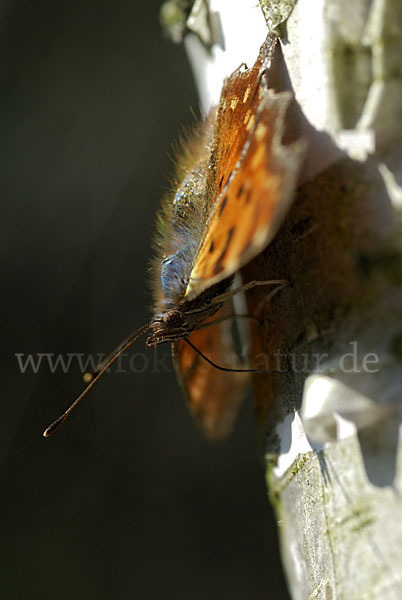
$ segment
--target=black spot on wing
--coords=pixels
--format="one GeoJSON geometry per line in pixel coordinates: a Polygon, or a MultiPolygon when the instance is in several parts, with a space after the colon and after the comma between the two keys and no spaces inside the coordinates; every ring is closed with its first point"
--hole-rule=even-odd
{"type": "Polygon", "coordinates": [[[215,275],[221,271],[222,269],[222,262],[227,252],[231,242],[235,229],[235,227],[232,227],[229,231],[227,237],[224,248],[223,248],[218,260],[216,264],[214,269],[214,273],[215,275]]]}
{"type": "Polygon", "coordinates": [[[214,250],[214,240],[212,240],[210,244],[209,251],[209,253],[212,253],[214,250]]]}
{"type": "Polygon", "coordinates": [[[221,216],[226,205],[228,197],[225,195],[222,201],[221,205],[219,209],[218,216],[221,216]]]}

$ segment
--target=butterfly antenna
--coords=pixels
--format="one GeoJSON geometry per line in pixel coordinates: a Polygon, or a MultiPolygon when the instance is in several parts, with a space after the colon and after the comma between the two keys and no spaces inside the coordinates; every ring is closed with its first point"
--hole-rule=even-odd
{"type": "Polygon", "coordinates": [[[228,372],[254,373],[268,374],[277,373],[285,373],[289,371],[289,368],[285,370],[279,370],[257,369],[243,369],[224,367],[219,365],[215,363],[209,358],[191,342],[188,338],[184,338],[184,341],[194,350],[209,364],[218,370],[228,372]]]}
{"type": "Polygon", "coordinates": [[[98,365],[93,373],[85,373],[83,378],[84,382],[88,384],[84,390],[75,400],[63,414],[47,427],[43,434],[44,437],[50,437],[60,426],[67,419],[70,414],[86,395],[99,379],[106,371],[119,357],[126,350],[140,337],[149,329],[150,325],[146,324],[130,334],[107,358],[98,365]]]}

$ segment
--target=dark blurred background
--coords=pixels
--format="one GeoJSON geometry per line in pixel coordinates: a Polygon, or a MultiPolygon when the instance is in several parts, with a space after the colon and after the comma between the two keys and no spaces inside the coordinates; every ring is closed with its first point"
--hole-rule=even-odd
{"type": "Polygon", "coordinates": [[[198,101],[184,50],[163,39],[158,23],[159,1],[101,1],[11,0],[0,4],[1,107],[0,117],[2,331],[0,453],[0,591],[2,599],[130,599],[286,599],[287,595],[278,555],[275,521],[266,498],[263,472],[250,403],[244,406],[232,437],[224,443],[208,445],[188,414],[172,369],[168,348],[145,352],[142,339],[133,349],[134,369],[106,375],[59,432],[48,441],[40,437],[45,426],[63,411],[82,389],[80,369],[75,359],[66,374],[61,367],[51,374],[46,356],[36,374],[29,367],[22,373],[15,355],[44,354],[99,353],[110,351],[124,336],[149,318],[150,298],[147,280],[154,215],[172,166],[168,154],[181,126],[192,121],[190,106],[197,111],[198,101]]]}

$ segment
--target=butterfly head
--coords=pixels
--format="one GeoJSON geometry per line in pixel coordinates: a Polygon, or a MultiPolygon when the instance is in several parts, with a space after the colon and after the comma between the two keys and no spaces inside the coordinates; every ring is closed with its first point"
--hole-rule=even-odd
{"type": "Polygon", "coordinates": [[[231,283],[231,279],[220,283],[206,290],[196,298],[190,301],[184,301],[180,302],[174,307],[163,309],[155,315],[150,324],[151,334],[146,341],[146,345],[150,347],[167,342],[171,342],[186,337],[195,330],[199,329],[202,323],[220,309],[222,305],[219,301],[219,296],[227,290],[231,283]]]}
{"type": "Polygon", "coordinates": [[[187,319],[185,314],[179,310],[175,309],[170,309],[163,313],[156,315],[151,322],[151,335],[147,338],[146,345],[150,347],[166,342],[171,342],[177,339],[181,339],[192,332],[195,326],[187,319]]]}
{"type": "Polygon", "coordinates": [[[171,309],[161,314],[157,314],[151,322],[150,327],[152,332],[146,341],[147,347],[152,347],[161,343],[172,342],[176,340],[181,339],[187,336],[200,326],[203,321],[217,311],[220,305],[206,305],[198,310],[193,312],[185,303],[181,309],[171,309]]]}

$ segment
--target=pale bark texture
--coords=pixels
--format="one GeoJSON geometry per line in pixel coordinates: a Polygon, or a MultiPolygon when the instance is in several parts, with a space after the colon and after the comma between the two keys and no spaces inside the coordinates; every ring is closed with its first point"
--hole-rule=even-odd
{"type": "Polygon", "coordinates": [[[402,284],[400,215],[402,146],[402,7],[399,1],[315,2],[313,17],[310,3],[299,1],[287,23],[288,46],[283,51],[298,100],[310,124],[330,134],[335,145],[345,150],[345,155],[300,188],[292,212],[274,244],[284,246],[275,257],[275,245],[265,255],[276,267],[279,256],[286,259],[286,275],[293,285],[266,312],[268,345],[278,343],[297,357],[310,356],[310,368],[318,374],[305,380],[305,374],[290,373],[287,381],[273,379],[272,390],[279,424],[267,440],[267,474],[270,493],[278,514],[283,559],[293,598],[385,599],[402,597],[402,554],[401,451],[400,434],[402,383],[402,284]],[[314,354],[328,353],[317,363],[314,354]],[[292,411],[301,405],[301,418],[292,411]],[[268,321],[275,322],[274,333],[268,321]]]}
{"type": "Polygon", "coordinates": [[[402,7],[400,0],[337,0],[261,1],[264,16],[250,32],[248,14],[258,9],[252,1],[226,3],[211,0],[209,8],[220,16],[223,34],[230,43],[232,29],[241,21],[244,37],[203,59],[196,40],[188,44],[200,86],[204,106],[217,98],[219,86],[212,75],[229,68],[227,54],[244,51],[243,62],[252,63],[249,56],[263,40],[262,25],[280,36],[284,61],[282,66],[301,111],[299,125],[309,147],[301,184],[282,228],[265,252],[243,269],[244,279],[286,279],[291,283],[273,295],[257,287],[247,295],[249,310],[263,320],[264,326],[253,332],[251,356],[256,364],[261,352],[274,362],[281,353],[290,369],[282,375],[254,376],[254,388],[261,415],[268,406],[264,437],[269,495],[278,517],[282,556],[293,599],[402,599],[402,455],[400,427],[402,408],[402,237],[400,211],[402,195],[402,7]],[[231,15],[226,5],[236,6],[231,15]]]}

